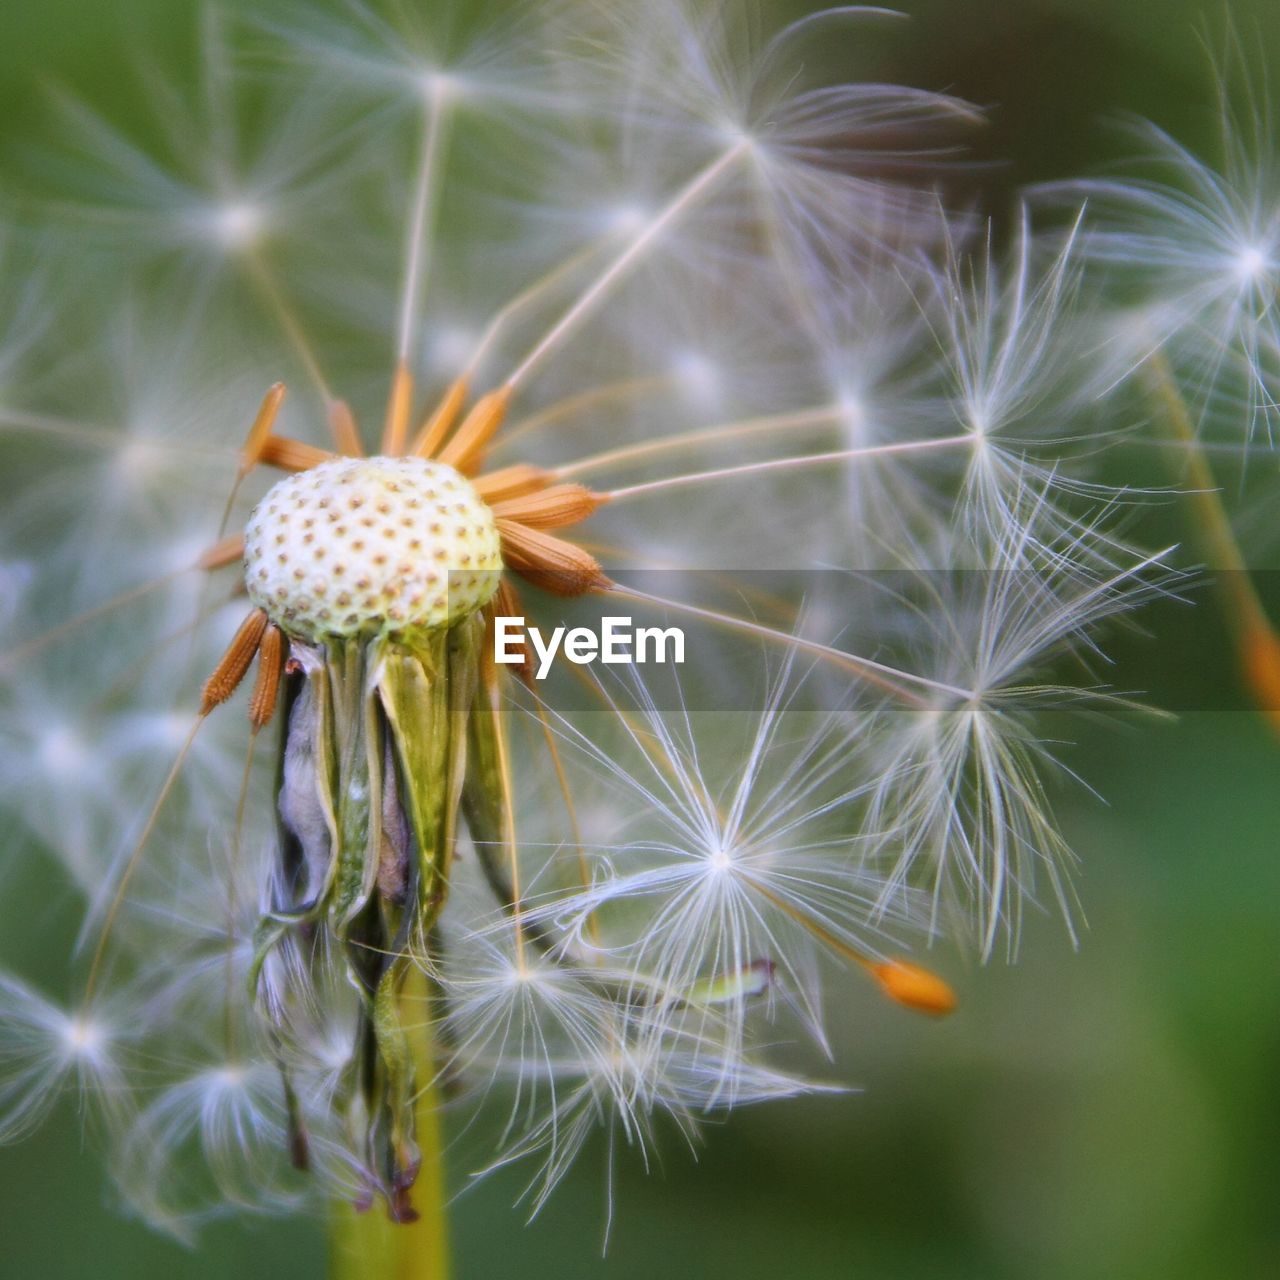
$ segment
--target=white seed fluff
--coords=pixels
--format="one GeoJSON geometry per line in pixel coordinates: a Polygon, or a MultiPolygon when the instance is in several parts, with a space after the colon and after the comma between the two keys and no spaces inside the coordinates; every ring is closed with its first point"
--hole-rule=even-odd
{"type": "Polygon", "coordinates": [[[447,626],[473,613],[496,593],[502,567],[499,538],[493,515],[466,478],[449,466],[421,458],[337,459],[283,479],[270,489],[249,518],[245,535],[245,573],[249,598],[288,634],[315,642],[335,637],[447,626]]]}

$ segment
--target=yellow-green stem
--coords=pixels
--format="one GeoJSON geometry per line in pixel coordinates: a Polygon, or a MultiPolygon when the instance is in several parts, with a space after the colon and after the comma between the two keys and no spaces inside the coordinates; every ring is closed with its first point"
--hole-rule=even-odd
{"type": "Polygon", "coordinates": [[[1165,414],[1170,433],[1181,447],[1191,491],[1187,496],[1193,507],[1205,546],[1213,561],[1213,568],[1231,574],[1221,585],[1228,598],[1233,628],[1268,624],[1221,497],[1221,493],[1198,437],[1184,398],[1166,358],[1157,352],[1148,363],[1151,386],[1165,414]]]}
{"type": "Polygon", "coordinates": [[[1242,673],[1253,697],[1278,732],[1280,728],[1280,641],[1266,613],[1233,530],[1215,478],[1192,421],[1188,406],[1166,357],[1158,351],[1149,359],[1146,368],[1149,387],[1163,412],[1171,436],[1180,445],[1191,490],[1187,497],[1192,505],[1202,541],[1214,569],[1228,624],[1236,641],[1242,673]]]}
{"type": "Polygon", "coordinates": [[[447,1216],[447,1191],[444,1174],[443,1139],[438,1092],[432,1081],[434,1075],[431,1025],[422,1012],[430,1007],[426,978],[416,966],[410,968],[401,997],[406,1029],[413,1049],[420,1091],[415,1107],[416,1137],[421,1153],[421,1167],[412,1192],[412,1204],[420,1215],[418,1221],[404,1225],[392,1222],[380,1200],[362,1214],[345,1202],[336,1202],[331,1211],[331,1280],[447,1280],[450,1273],[447,1216]]]}

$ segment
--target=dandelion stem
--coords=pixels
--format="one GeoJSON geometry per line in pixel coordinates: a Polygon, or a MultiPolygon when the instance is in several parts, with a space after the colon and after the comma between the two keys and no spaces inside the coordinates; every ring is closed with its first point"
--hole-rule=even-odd
{"type": "Polygon", "coordinates": [[[281,291],[277,282],[258,251],[249,251],[244,258],[250,278],[270,307],[284,333],[289,340],[326,406],[332,406],[336,399],[322,371],[310,342],[295,311],[281,291]]]}
{"type": "MultiPolygon", "coordinates": [[[[434,1076],[431,1019],[406,1016],[404,1022],[414,1060],[414,1078],[426,1082],[414,1100],[415,1136],[422,1160],[413,1188],[413,1205],[419,1216],[415,1222],[395,1223],[377,1206],[360,1211],[347,1202],[334,1202],[330,1220],[332,1280],[449,1280],[447,1203],[439,1093],[434,1076]]],[[[431,1006],[426,975],[415,965],[409,967],[400,997],[402,1008],[431,1006]]]]}
{"type": "Polygon", "coordinates": [[[839,421],[845,411],[834,404],[701,428],[693,431],[640,442],[604,451],[556,468],[554,474],[559,479],[569,479],[597,471],[622,466],[648,458],[726,440],[739,440],[755,435],[779,433],[809,427],[825,426],[839,421]]]}
{"type": "Polygon", "coordinates": [[[1205,548],[1212,560],[1228,623],[1235,640],[1242,674],[1254,700],[1275,729],[1280,732],[1280,639],[1270,623],[1231,525],[1214,473],[1202,448],[1186,402],[1170,364],[1162,352],[1156,350],[1145,366],[1152,393],[1163,410],[1170,433],[1181,447],[1191,488],[1188,494],[1205,548]]]}
{"type": "MultiPolygon", "coordinates": [[[[580,884],[585,891],[591,887],[591,873],[586,854],[580,824],[567,773],[565,769],[554,731],[548,718],[546,707],[541,698],[535,698],[535,707],[547,749],[551,759],[565,808],[575,851],[580,884]]],[[[600,941],[599,926],[594,911],[587,915],[587,928],[593,943],[598,945],[600,941]]]]}
{"type": "Polygon", "coordinates": [[[942,438],[865,447],[803,455],[799,455],[668,477],[608,491],[607,497],[613,502],[667,489],[753,474],[794,469],[837,462],[896,456],[938,448],[949,448],[972,443],[972,437],[966,434],[942,438]]]}
{"type": "Polygon", "coordinates": [[[515,387],[587,316],[617,282],[621,280],[640,259],[655,240],[674,222],[705,198],[746,151],[747,142],[743,139],[727,149],[689,181],[645,227],[635,235],[627,246],[579,297],[534,347],[507,380],[507,386],[515,387]]]}
{"type": "Polygon", "coordinates": [[[916,685],[968,701],[974,696],[971,691],[894,667],[733,615],[644,592],[615,582],[608,589],[609,593],[680,612],[819,656],[844,667],[909,704],[924,708],[930,705],[927,699],[903,685],[916,685]]]}
{"type": "Polygon", "coordinates": [[[528,307],[533,305],[602,249],[599,243],[591,243],[553,268],[506,302],[490,319],[463,372],[465,377],[472,377],[507,324],[528,307]]]}
{"type": "Polygon", "coordinates": [[[512,443],[532,432],[585,410],[616,402],[624,402],[631,397],[647,393],[663,386],[670,381],[662,375],[625,379],[595,387],[557,401],[503,430],[500,443],[503,450],[508,450],[512,443]]]}
{"type": "Polygon", "coordinates": [[[47,645],[51,645],[85,625],[175,581],[199,566],[191,565],[156,577],[126,590],[60,623],[9,651],[0,655],[0,674],[8,671],[47,645]]]}
{"type": "Polygon", "coordinates": [[[430,239],[434,200],[435,180],[443,148],[441,144],[445,114],[445,82],[438,79],[433,84],[424,106],[422,140],[412,208],[406,239],[404,276],[398,329],[397,358],[399,363],[408,365],[416,316],[420,307],[423,286],[430,260],[430,239]]]}
{"type": "Polygon", "coordinates": [[[196,736],[208,716],[201,714],[193,723],[164,782],[138,839],[127,860],[104,916],[90,965],[81,1005],[86,1009],[91,1005],[107,948],[118,914],[124,902],[129,886],[166,801],[177,779],[196,736]]]}
{"type": "Polygon", "coordinates": [[[505,812],[503,835],[511,889],[510,904],[516,939],[518,968],[523,972],[525,967],[522,891],[515,821],[514,791],[503,703],[500,688],[496,680],[490,683],[487,693],[494,725],[497,769],[502,805],[505,812]]]}

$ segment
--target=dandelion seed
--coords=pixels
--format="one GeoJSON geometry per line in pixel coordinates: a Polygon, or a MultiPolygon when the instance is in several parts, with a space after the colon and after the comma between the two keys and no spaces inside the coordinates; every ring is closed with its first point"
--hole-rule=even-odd
{"type": "Polygon", "coordinates": [[[1161,568],[1165,554],[1105,570],[1115,551],[1104,535],[1087,525],[1054,543],[1043,544],[1035,533],[1040,495],[1033,489],[1021,496],[1033,511],[1005,531],[986,554],[987,571],[930,578],[930,619],[949,639],[938,651],[944,683],[969,691],[958,698],[942,694],[923,707],[894,708],[886,719],[874,812],[886,832],[897,864],[889,884],[909,880],[918,861],[929,865],[937,920],[945,913],[948,901],[977,902],[982,953],[989,956],[1002,932],[1014,947],[1023,899],[1034,900],[1037,873],[1044,878],[1069,924],[1073,913],[1069,874],[1074,858],[1057,833],[1040,778],[1044,767],[1055,767],[1050,749],[1029,726],[1032,707],[1106,695],[1100,690],[1035,684],[1035,674],[1054,654],[1073,650],[1087,658],[1089,627],[1125,609],[1138,592],[1159,593],[1167,576],[1161,568]]]}
{"type": "Polygon", "coordinates": [[[38,1127],[61,1096],[69,1091],[92,1097],[116,1117],[128,1104],[126,1077],[118,1058],[120,1031],[111,1022],[109,1013],[68,1012],[55,1006],[17,979],[0,974],[0,1141],[11,1142],[25,1138],[38,1127]]]}
{"type": "Polygon", "coordinates": [[[1134,131],[1143,151],[1138,161],[1153,175],[1145,178],[1074,181],[1044,188],[1045,197],[1088,200],[1085,250],[1094,261],[1137,283],[1144,294],[1145,320],[1131,353],[1133,368],[1157,350],[1174,362],[1203,431],[1223,430],[1250,439],[1260,432],[1270,441],[1276,407],[1280,328],[1274,303],[1280,271],[1280,192],[1262,84],[1251,77],[1238,46],[1230,51],[1218,73],[1220,144],[1216,157],[1198,156],[1156,125],[1142,122],[1134,131]],[[1239,89],[1245,108],[1237,111],[1230,100],[1233,89],[1239,89]]]}
{"type": "Polygon", "coordinates": [[[1280,387],[1280,189],[1262,78],[1251,77],[1244,51],[1232,36],[1218,76],[1220,143],[1216,157],[1199,157],[1152,123],[1138,129],[1152,177],[1058,184],[1048,189],[1050,196],[1086,197],[1089,228],[1084,247],[1095,263],[1139,287],[1138,318],[1127,326],[1122,376],[1135,374],[1183,465],[1202,544],[1221,575],[1219,585],[1246,687],[1265,716],[1275,722],[1275,632],[1256,591],[1204,445],[1218,433],[1243,443],[1242,462],[1257,436],[1271,447],[1280,387]],[[1232,89],[1240,89],[1244,109],[1232,105],[1232,89]]]}
{"type": "MultiPolygon", "coordinates": [[[[846,780],[849,744],[868,729],[856,712],[835,712],[796,744],[785,735],[786,709],[795,695],[789,664],[775,681],[728,792],[704,774],[691,712],[664,717],[642,684],[634,687],[635,711],[616,706],[617,720],[632,725],[622,746],[597,744],[566,725],[561,732],[624,794],[631,790],[651,819],[616,850],[601,849],[602,869],[589,886],[533,909],[531,920],[554,919],[586,946],[586,923],[609,917],[612,908],[645,908],[643,929],[630,922],[631,940],[613,942],[606,926],[603,945],[621,948],[639,992],[659,992],[658,1004],[683,1018],[689,1008],[706,1008],[688,994],[765,965],[787,983],[814,1035],[823,1040],[813,953],[820,944],[844,958],[874,956],[882,943],[873,908],[880,892],[875,873],[842,833],[870,784],[846,780]]],[[[748,1002],[738,1001],[714,1013],[730,1046],[741,1043],[748,1002]]],[[[731,1101],[735,1085],[731,1076],[725,1083],[731,1101]]]]}
{"type": "Polygon", "coordinates": [[[298,1188],[289,1184],[284,1117],[280,1101],[278,1076],[268,1067],[228,1062],[198,1070],[164,1089],[139,1112],[117,1150],[117,1174],[132,1206],[153,1224],[189,1240],[199,1224],[232,1211],[272,1213],[300,1205],[298,1188]]]}

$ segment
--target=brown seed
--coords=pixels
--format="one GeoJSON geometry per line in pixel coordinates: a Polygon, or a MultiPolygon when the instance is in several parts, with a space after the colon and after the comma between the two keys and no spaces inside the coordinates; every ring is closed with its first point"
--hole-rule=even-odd
{"type": "Polygon", "coordinates": [[[606,501],[605,497],[577,484],[557,484],[539,491],[506,499],[493,503],[494,516],[515,520],[532,528],[550,529],[577,523],[589,517],[606,501]]]}
{"type": "Polygon", "coordinates": [[[207,715],[232,695],[252,663],[268,624],[266,612],[256,609],[248,615],[237,631],[224,655],[202,688],[200,715],[207,715]]]}
{"type": "Polygon", "coordinates": [[[612,585],[593,556],[572,543],[508,519],[497,519],[504,562],[531,582],[554,594],[573,596],[607,589],[612,585]]]}
{"type": "Polygon", "coordinates": [[[283,633],[274,625],[268,625],[262,637],[259,650],[258,671],[250,701],[249,714],[251,723],[255,730],[264,727],[272,718],[277,700],[280,678],[286,655],[286,649],[283,633]]]}

